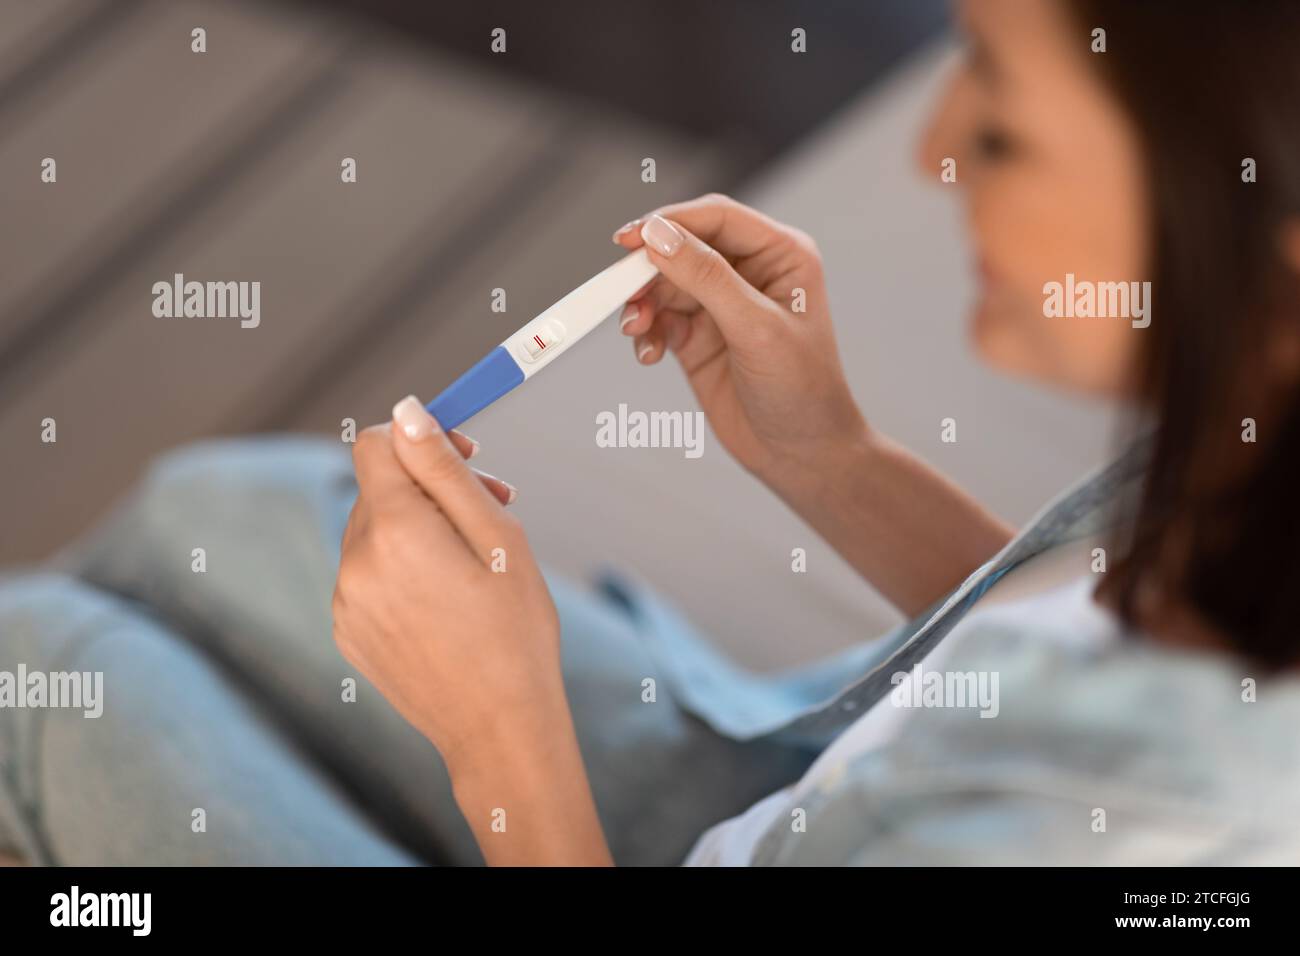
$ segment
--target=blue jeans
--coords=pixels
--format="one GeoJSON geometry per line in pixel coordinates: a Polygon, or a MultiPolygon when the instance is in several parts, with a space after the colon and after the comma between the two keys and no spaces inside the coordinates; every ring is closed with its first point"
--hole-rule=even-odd
{"type": "MultiPolygon", "coordinates": [[[[207,443],[167,455],[154,465],[135,494],[100,528],[56,561],[57,570],[0,578],[0,672],[103,672],[103,714],[93,719],[74,709],[0,707],[0,848],[44,864],[476,864],[482,859],[456,807],[440,756],[338,655],[331,638],[330,603],[341,535],[355,492],[349,455],[338,443],[309,439],[271,438],[207,443]],[[355,679],[355,700],[344,691],[349,678],[355,679]]],[[[701,831],[798,777],[816,754],[791,742],[730,740],[676,705],[624,606],[611,597],[548,575],[562,624],[564,678],[595,798],[615,860],[623,865],[678,863],[701,831]],[[642,700],[646,677],[661,687],[652,703],[642,700]]]]}

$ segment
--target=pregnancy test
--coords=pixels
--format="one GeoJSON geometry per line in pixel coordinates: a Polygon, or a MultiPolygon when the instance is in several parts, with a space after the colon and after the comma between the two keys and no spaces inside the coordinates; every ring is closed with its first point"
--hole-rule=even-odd
{"type": "Polygon", "coordinates": [[[659,272],[642,248],[622,258],[565,296],[507,338],[454,382],[426,406],[444,430],[456,427],[534,375],[595,328],[659,272]]]}

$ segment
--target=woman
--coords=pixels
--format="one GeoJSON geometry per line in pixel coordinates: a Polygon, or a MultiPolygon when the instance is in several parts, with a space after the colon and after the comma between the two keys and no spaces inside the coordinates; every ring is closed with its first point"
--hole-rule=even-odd
{"type": "MultiPolygon", "coordinates": [[[[544,579],[507,505],[514,492],[464,465],[472,445],[442,432],[413,397],[396,404],[392,424],[366,430],[354,447],[357,495],[344,535],[333,603],[333,635],[342,653],[416,731],[404,732],[372,697],[346,719],[304,700],[336,680],[302,614],[263,593],[284,562],[263,561],[212,601],[152,563],[137,531],[161,498],[174,514],[213,508],[211,488],[271,469],[249,448],[173,464],[132,514],[76,559],[83,579],[187,614],[211,655],[239,672],[241,692],[279,715],[289,741],[223,744],[257,727],[193,661],[166,661],[171,728],[197,756],[186,777],[154,764],[150,801],[190,780],[262,754],[240,780],[192,786],[208,818],[224,821],[224,851],[188,831],[161,836],[121,807],[119,776],[79,764],[84,773],[126,819],[117,852],[91,854],[96,860],[257,858],[380,862],[473,857],[455,810],[489,864],[929,862],[1146,863],[1295,861],[1296,840],[1287,824],[1300,784],[1300,696],[1291,597],[1299,585],[1300,450],[1300,131],[1292,116],[1300,95],[1299,22],[1290,2],[1110,4],[1091,0],[971,0],[958,5],[970,49],[938,108],[918,159],[925,176],[955,170],[983,280],[971,338],[989,363],[1048,386],[1126,398],[1151,437],[1059,500],[1018,535],[873,427],[853,403],[839,365],[817,251],[808,236],[718,195],[657,210],[614,233],[623,248],[646,247],[662,275],[631,302],[621,323],[643,365],[674,353],[721,443],[912,619],[883,640],[770,683],[739,674],[704,654],[673,614],[634,586],[610,581],[603,604],[544,579]],[[972,676],[980,707],[930,704],[923,671],[972,676]],[[1108,291],[1109,308],[1048,314],[1051,282],[1108,291]],[[216,609],[243,601],[261,610],[213,625],[216,609]],[[664,684],[669,705],[648,707],[646,676],[664,684]],[[284,783],[230,800],[229,789],[267,778],[284,783]],[[265,633],[298,634],[289,650],[265,633]]],[[[103,837],[105,819],[54,827],[61,788],[39,802],[17,775],[11,833],[26,833],[29,853],[57,858],[103,837]]],[[[48,624],[65,582],[48,583],[44,597],[9,597],[0,614],[48,624]]],[[[180,653],[162,638],[135,649],[133,662],[180,653]]],[[[277,467],[270,499],[303,487],[277,467]]],[[[212,535],[242,512],[232,505],[213,519],[212,535]]],[[[122,732],[100,730],[96,756],[122,732]]],[[[301,472],[333,473],[323,457],[301,472]]],[[[29,655],[52,642],[38,633],[29,655]]]]}

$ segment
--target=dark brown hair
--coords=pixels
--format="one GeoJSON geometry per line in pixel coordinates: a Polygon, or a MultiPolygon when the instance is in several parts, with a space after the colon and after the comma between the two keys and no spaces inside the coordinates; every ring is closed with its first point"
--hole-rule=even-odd
{"type": "Polygon", "coordinates": [[[1146,609],[1167,603],[1189,608],[1244,656],[1278,669],[1300,662],[1300,310],[1300,283],[1280,252],[1284,227],[1300,221],[1300,3],[1295,0],[1068,0],[1085,45],[1095,27],[1106,29],[1106,52],[1090,54],[1143,140],[1150,189],[1152,321],[1142,336],[1139,389],[1157,429],[1145,484],[1126,525],[1119,559],[1105,586],[1126,622],[1140,628],[1146,609]],[[1257,182],[1243,182],[1244,160],[1254,159],[1257,182]],[[1256,442],[1244,442],[1245,418],[1255,420],[1256,442]]]}

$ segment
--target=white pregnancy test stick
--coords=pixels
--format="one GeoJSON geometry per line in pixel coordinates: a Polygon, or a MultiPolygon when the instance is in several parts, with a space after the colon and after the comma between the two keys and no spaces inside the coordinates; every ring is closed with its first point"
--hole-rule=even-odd
{"type": "Polygon", "coordinates": [[[545,367],[623,305],[629,297],[654,277],[658,271],[643,248],[629,254],[572,291],[507,338],[426,406],[444,429],[454,428],[545,367]]]}

